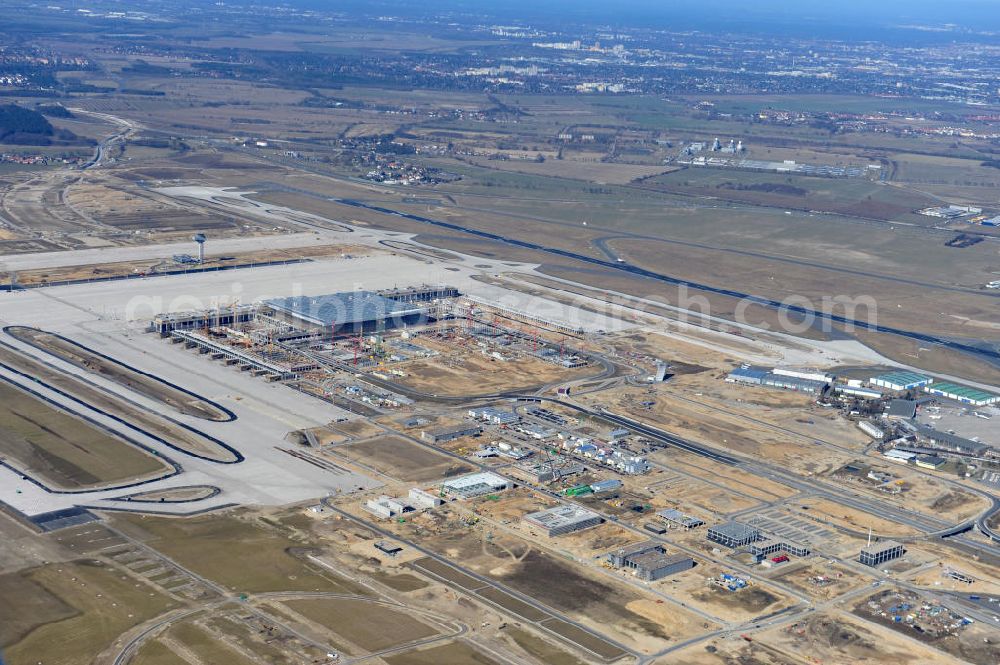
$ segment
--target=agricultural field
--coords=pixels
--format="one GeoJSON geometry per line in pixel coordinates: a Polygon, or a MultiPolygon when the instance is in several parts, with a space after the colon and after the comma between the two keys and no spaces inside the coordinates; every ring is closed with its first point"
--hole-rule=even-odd
{"type": "MultiPolygon", "coordinates": [[[[922,219],[912,214],[915,210],[931,206],[936,201],[931,197],[890,187],[861,178],[823,178],[742,171],[734,168],[689,167],[683,170],[644,180],[642,185],[666,192],[697,196],[704,196],[765,207],[817,211],[877,220],[914,222],[922,219]]],[[[747,156],[752,159],[779,161],[788,157],[784,154],[758,149],[747,156]]],[[[836,164],[838,160],[826,158],[823,163],[836,164]]],[[[928,226],[931,218],[922,218],[928,226]]]]}

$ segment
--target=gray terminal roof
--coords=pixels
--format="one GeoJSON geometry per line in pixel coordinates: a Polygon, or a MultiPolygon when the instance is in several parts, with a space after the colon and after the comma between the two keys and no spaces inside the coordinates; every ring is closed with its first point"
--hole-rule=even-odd
{"type": "Polygon", "coordinates": [[[354,291],[315,296],[298,296],[266,300],[265,304],[279,311],[313,324],[324,326],[351,324],[379,320],[396,316],[408,316],[422,312],[423,308],[413,304],[392,300],[370,291],[354,291]]]}

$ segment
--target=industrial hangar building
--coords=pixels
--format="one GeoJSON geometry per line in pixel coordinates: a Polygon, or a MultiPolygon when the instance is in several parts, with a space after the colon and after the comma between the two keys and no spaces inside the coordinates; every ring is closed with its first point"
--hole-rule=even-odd
{"type": "MultiPolygon", "coordinates": [[[[926,439],[930,443],[932,448],[978,457],[988,454],[991,449],[990,445],[962,437],[924,425],[918,429],[917,433],[919,437],[926,439]]],[[[916,449],[917,453],[934,452],[921,449],[916,449]]],[[[911,446],[900,446],[899,449],[910,450],[911,446]]]]}
{"type": "Polygon", "coordinates": [[[691,557],[680,554],[667,554],[663,546],[653,541],[649,541],[620,549],[607,555],[608,562],[617,569],[623,569],[632,570],[636,576],[648,582],[658,580],[662,578],[695,567],[695,562],[691,557]]]}
{"type": "Polygon", "coordinates": [[[478,435],[482,432],[482,428],[478,425],[461,424],[461,425],[448,426],[431,430],[425,430],[421,432],[421,438],[436,444],[445,443],[465,437],[478,435]]]}
{"type": "Polygon", "coordinates": [[[828,382],[818,380],[790,374],[786,371],[782,374],[761,367],[743,366],[730,371],[726,378],[726,382],[761,386],[806,392],[817,394],[822,392],[826,389],[828,382]]]}
{"type": "Polygon", "coordinates": [[[374,331],[416,324],[426,320],[427,309],[420,305],[400,300],[395,300],[370,291],[354,291],[315,296],[298,296],[266,300],[263,304],[299,327],[326,329],[341,332],[374,331]]]}
{"type": "Polygon", "coordinates": [[[591,511],[571,505],[561,505],[552,508],[528,514],[523,517],[524,522],[531,526],[542,530],[550,537],[558,536],[577,531],[601,524],[604,519],[599,515],[591,511]]]}

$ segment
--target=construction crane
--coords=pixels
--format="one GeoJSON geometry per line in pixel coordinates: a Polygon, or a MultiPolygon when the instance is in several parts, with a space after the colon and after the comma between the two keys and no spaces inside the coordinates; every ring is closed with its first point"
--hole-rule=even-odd
{"type": "Polygon", "coordinates": [[[238,323],[238,311],[240,299],[239,296],[235,296],[233,300],[232,309],[232,324],[233,329],[238,329],[237,325],[238,323]]]}
{"type": "Polygon", "coordinates": [[[552,458],[551,450],[545,445],[543,448],[545,452],[548,465],[553,474],[553,482],[557,482],[561,480],[561,474],[559,470],[557,470],[552,458]]]}

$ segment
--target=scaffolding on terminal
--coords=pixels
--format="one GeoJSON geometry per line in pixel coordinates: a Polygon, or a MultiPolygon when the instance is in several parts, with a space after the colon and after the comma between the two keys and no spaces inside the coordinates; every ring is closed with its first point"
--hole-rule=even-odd
{"type": "Polygon", "coordinates": [[[458,289],[452,286],[442,285],[433,286],[429,285],[422,285],[417,287],[405,288],[397,288],[378,291],[381,296],[393,300],[410,303],[427,303],[439,300],[454,298],[460,295],[458,289]]]}
{"type": "Polygon", "coordinates": [[[232,326],[253,321],[258,315],[257,307],[253,305],[238,305],[194,312],[186,312],[168,313],[157,315],[149,325],[149,331],[158,333],[163,337],[167,337],[176,330],[191,330],[224,326],[232,326]]]}
{"type": "Polygon", "coordinates": [[[203,336],[176,329],[170,335],[175,339],[184,343],[189,348],[198,348],[211,355],[216,359],[224,359],[230,364],[238,365],[241,369],[252,370],[279,380],[285,380],[297,378],[297,374],[288,367],[277,364],[251,354],[243,352],[233,347],[216,342],[203,336]]]}

